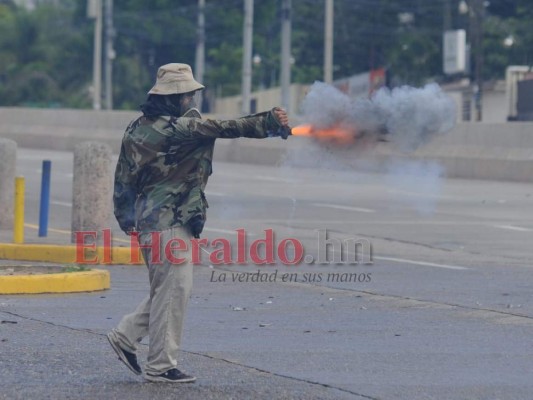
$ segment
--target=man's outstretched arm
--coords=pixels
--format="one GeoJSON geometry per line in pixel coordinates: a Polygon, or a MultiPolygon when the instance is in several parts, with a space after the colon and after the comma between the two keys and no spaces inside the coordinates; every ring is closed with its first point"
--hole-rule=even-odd
{"type": "Polygon", "coordinates": [[[165,128],[166,131],[172,131],[172,135],[183,139],[230,138],[246,137],[251,138],[263,138],[282,135],[281,129],[285,127],[288,129],[288,118],[286,113],[283,109],[275,108],[273,110],[232,120],[214,120],[210,119],[204,120],[197,118],[179,118],[174,122],[169,123],[165,128]]]}

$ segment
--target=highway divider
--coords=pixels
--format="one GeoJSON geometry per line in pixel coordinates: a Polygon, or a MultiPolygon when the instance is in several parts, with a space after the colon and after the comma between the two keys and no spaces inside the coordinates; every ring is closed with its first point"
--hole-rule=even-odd
{"type": "MultiPolygon", "coordinates": [[[[386,167],[388,160],[395,159],[433,160],[443,165],[446,176],[459,178],[504,180],[526,182],[533,182],[533,122],[484,123],[469,122],[459,124],[449,133],[438,137],[409,154],[394,150],[390,143],[380,143],[363,154],[356,153],[350,148],[327,148],[339,162],[339,168],[370,169],[379,170],[386,167]],[[358,162],[359,159],[371,159],[371,163],[358,162]]],[[[136,111],[110,111],[4,108],[0,108],[0,137],[14,140],[19,147],[72,151],[75,145],[87,140],[97,141],[108,144],[114,153],[118,154],[124,130],[130,121],[140,115],[136,111]]],[[[323,158],[313,159],[311,153],[316,154],[313,139],[305,137],[293,137],[286,141],[278,139],[263,140],[243,139],[218,141],[215,150],[215,159],[221,161],[270,165],[286,165],[316,167],[320,168],[324,166],[323,158]]],[[[228,116],[205,115],[206,118],[228,118],[228,116]]],[[[336,163],[328,160],[328,167],[335,167],[336,163]]],[[[293,122],[298,123],[298,118],[292,118],[293,122]]]]}

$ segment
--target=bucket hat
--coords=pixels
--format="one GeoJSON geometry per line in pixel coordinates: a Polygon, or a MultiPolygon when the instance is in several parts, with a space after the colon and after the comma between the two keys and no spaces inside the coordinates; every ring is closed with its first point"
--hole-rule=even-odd
{"type": "Polygon", "coordinates": [[[171,63],[162,66],[158,69],[156,83],[148,93],[149,94],[163,95],[182,94],[204,89],[205,87],[194,79],[191,67],[189,65],[180,63],[171,63]]]}

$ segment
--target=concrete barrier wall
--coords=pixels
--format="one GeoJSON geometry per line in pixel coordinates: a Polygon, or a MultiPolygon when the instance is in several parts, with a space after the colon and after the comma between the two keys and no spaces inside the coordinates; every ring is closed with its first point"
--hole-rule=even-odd
{"type": "MultiPolygon", "coordinates": [[[[459,124],[452,132],[438,137],[409,155],[396,151],[390,143],[380,143],[361,152],[352,149],[324,148],[308,138],[294,137],[286,141],[280,139],[258,140],[248,139],[218,140],[215,152],[215,160],[272,165],[292,165],[314,167],[350,167],[380,170],[390,160],[401,158],[438,161],[445,169],[447,176],[452,177],[533,182],[533,123],[514,122],[496,124],[474,123],[459,124]]],[[[73,150],[75,145],[87,140],[100,141],[109,145],[115,153],[119,152],[121,139],[125,128],[130,121],[138,116],[139,112],[116,111],[67,110],[0,108],[0,137],[14,140],[21,147],[61,150],[73,150]]]]}
{"type": "Polygon", "coordinates": [[[448,176],[466,178],[505,180],[528,182],[533,182],[533,123],[524,123],[514,122],[512,123],[486,124],[472,123],[459,124],[450,134],[439,137],[431,143],[418,149],[414,155],[419,158],[439,160],[446,168],[448,176]]]}
{"type": "Polygon", "coordinates": [[[110,112],[105,111],[79,110],[46,109],[8,108],[0,108],[0,136],[16,141],[19,147],[40,148],[59,150],[73,150],[76,145],[87,140],[101,141],[110,145],[115,152],[120,149],[120,142],[126,125],[139,114],[135,112],[114,111],[110,112]]]}
{"type": "Polygon", "coordinates": [[[235,141],[218,140],[215,152],[215,159],[234,162],[245,162],[261,164],[287,165],[324,168],[351,168],[376,171],[387,170],[393,162],[404,160],[434,161],[441,165],[446,176],[455,178],[501,180],[524,182],[533,182],[533,123],[505,123],[495,124],[473,123],[464,123],[456,126],[454,130],[438,137],[411,153],[399,152],[392,143],[380,143],[360,149],[349,148],[341,149],[334,146],[323,146],[308,138],[298,137],[291,138],[287,141],[277,140],[260,141],[249,139],[242,139],[235,141]]]}

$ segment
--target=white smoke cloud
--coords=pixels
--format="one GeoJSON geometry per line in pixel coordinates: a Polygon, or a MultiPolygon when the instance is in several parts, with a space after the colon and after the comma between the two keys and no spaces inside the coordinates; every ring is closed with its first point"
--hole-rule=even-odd
{"type": "Polygon", "coordinates": [[[442,188],[441,180],[446,174],[445,169],[435,161],[412,159],[406,156],[422,144],[430,141],[433,137],[449,132],[456,124],[456,106],[452,98],[445,94],[437,84],[429,84],[422,88],[417,88],[405,86],[392,89],[383,88],[374,93],[370,98],[352,99],[332,86],[321,82],[315,82],[302,104],[303,120],[318,130],[335,126],[352,127],[356,135],[364,131],[370,134],[365,137],[378,138],[379,132],[389,132],[385,136],[389,143],[385,146],[392,146],[401,152],[383,159],[367,147],[369,140],[355,140],[352,147],[343,146],[337,147],[329,143],[306,143],[299,151],[295,150],[288,155],[285,166],[304,165],[338,172],[348,181],[364,179],[362,174],[353,174],[353,179],[345,177],[358,170],[369,171],[380,171],[385,174],[372,176],[374,183],[381,184],[391,192],[391,206],[408,206],[423,215],[431,214],[435,211],[442,188]]]}
{"type": "Polygon", "coordinates": [[[427,160],[405,160],[393,159],[388,162],[386,166],[385,183],[389,189],[394,205],[398,202],[415,210],[422,215],[432,215],[435,211],[440,196],[442,191],[442,179],[445,175],[444,168],[439,164],[433,161],[427,160]]]}
{"type": "Polygon", "coordinates": [[[437,84],[429,84],[422,88],[417,88],[405,86],[392,89],[381,88],[368,99],[352,99],[332,86],[321,82],[315,82],[302,104],[304,119],[318,129],[330,127],[334,125],[354,126],[360,131],[378,132],[385,129],[390,135],[390,140],[402,150],[413,150],[436,135],[450,131],[455,126],[456,116],[456,108],[453,99],[444,93],[437,84]]]}
{"type": "Polygon", "coordinates": [[[352,101],[348,96],[332,86],[321,82],[315,82],[306,96],[303,101],[302,106],[303,113],[307,122],[320,129],[330,127],[340,122],[345,122],[352,119],[354,110],[352,101]]]}

